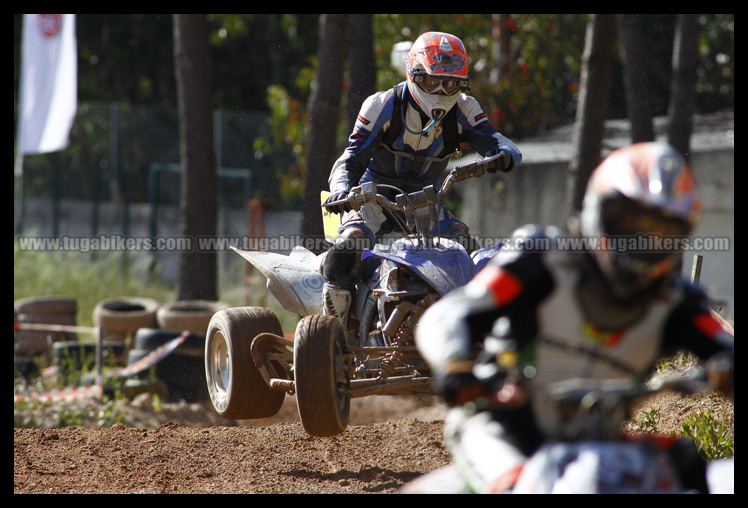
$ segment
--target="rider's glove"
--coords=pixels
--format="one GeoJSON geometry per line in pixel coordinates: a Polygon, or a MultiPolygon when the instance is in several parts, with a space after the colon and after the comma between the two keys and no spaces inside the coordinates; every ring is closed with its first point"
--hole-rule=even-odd
{"type": "Polygon", "coordinates": [[[344,199],[349,195],[349,191],[345,190],[333,192],[325,201],[323,205],[328,212],[338,214],[342,214],[352,209],[349,203],[345,203],[334,205],[326,205],[331,202],[338,201],[344,199]]]}
{"type": "Polygon", "coordinates": [[[456,373],[447,373],[435,375],[434,388],[437,394],[441,396],[447,405],[452,407],[461,406],[469,402],[474,401],[483,395],[484,390],[482,385],[476,378],[472,372],[460,372],[456,373]]]}
{"type": "Polygon", "coordinates": [[[504,172],[509,172],[513,167],[513,162],[512,158],[510,154],[498,148],[490,150],[484,157],[489,157],[503,152],[503,156],[500,157],[494,161],[492,165],[485,169],[490,173],[495,173],[499,171],[504,172]]]}

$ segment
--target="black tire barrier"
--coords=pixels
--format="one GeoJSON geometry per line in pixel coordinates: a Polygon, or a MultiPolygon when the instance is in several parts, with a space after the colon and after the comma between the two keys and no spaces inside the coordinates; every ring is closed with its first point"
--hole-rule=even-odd
{"type": "MultiPolygon", "coordinates": [[[[154,365],[156,378],[168,387],[168,402],[176,402],[183,400],[189,403],[206,401],[209,397],[205,379],[204,360],[204,349],[205,335],[195,334],[188,334],[184,342],[177,347],[173,352],[154,365]]],[[[128,352],[127,365],[131,365],[145,356],[155,349],[180,336],[180,334],[156,329],[140,329],[136,334],[135,347],[128,352]]],[[[152,374],[151,370],[147,370],[132,376],[141,380],[148,380],[152,374]]]]}

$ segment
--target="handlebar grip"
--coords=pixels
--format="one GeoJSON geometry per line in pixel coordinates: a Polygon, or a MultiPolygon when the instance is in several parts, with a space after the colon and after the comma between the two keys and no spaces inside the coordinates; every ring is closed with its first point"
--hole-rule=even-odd
{"type": "Polygon", "coordinates": [[[510,165],[512,160],[510,155],[509,153],[505,151],[501,151],[498,155],[498,160],[500,161],[499,168],[500,170],[505,171],[506,171],[509,166],[510,165]]]}
{"type": "Polygon", "coordinates": [[[502,152],[486,158],[475,161],[464,166],[455,167],[452,171],[453,179],[455,181],[462,181],[474,177],[481,177],[489,167],[493,167],[493,164],[501,157],[508,156],[503,150],[502,152]]]}

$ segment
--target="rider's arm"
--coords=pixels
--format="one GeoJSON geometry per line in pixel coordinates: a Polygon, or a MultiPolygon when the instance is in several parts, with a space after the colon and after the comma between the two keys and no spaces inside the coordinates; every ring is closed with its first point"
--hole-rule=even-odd
{"type": "Polygon", "coordinates": [[[393,90],[379,92],[366,99],[362,105],[353,130],[349,138],[347,148],[334,164],[328,180],[330,190],[333,194],[338,191],[349,190],[357,185],[377,149],[380,145],[385,130],[389,125],[393,109],[393,90]]]}
{"type": "Polygon", "coordinates": [[[734,333],[728,332],[729,324],[724,327],[714,312],[709,307],[705,296],[699,289],[684,282],[685,288],[685,297],[666,322],[663,343],[666,353],[686,349],[706,362],[706,368],[711,385],[729,397],[733,399],[734,383],[734,333]]]}
{"type": "Polygon", "coordinates": [[[683,282],[685,291],[685,297],[675,309],[666,322],[663,340],[663,346],[667,352],[683,350],[687,350],[706,361],[711,380],[719,390],[731,397],[734,383],[734,335],[729,325],[723,326],[718,316],[709,308],[706,297],[699,288],[683,282]]]}
{"type": "MultiPolygon", "coordinates": [[[[450,293],[430,307],[419,321],[416,331],[416,343],[423,357],[437,373],[448,373],[465,372],[472,368],[471,345],[477,341],[482,341],[492,328],[495,321],[500,315],[510,315],[532,309],[552,291],[554,282],[550,273],[543,264],[542,252],[530,252],[507,245],[495,258],[464,287],[450,293]]],[[[524,228],[513,237],[514,246],[527,245],[516,240],[533,233],[524,228]]]]}
{"type": "Polygon", "coordinates": [[[461,131],[460,140],[471,145],[474,149],[484,156],[494,155],[502,151],[508,152],[512,159],[511,164],[508,169],[518,166],[522,160],[522,155],[516,144],[506,137],[494,130],[477,100],[472,97],[463,95],[458,102],[458,122],[461,131]]]}
{"type": "Polygon", "coordinates": [[[674,310],[666,322],[663,346],[671,350],[686,349],[702,359],[707,359],[713,355],[723,351],[734,351],[734,338],[722,326],[712,313],[704,295],[697,287],[684,283],[685,298],[674,310]]]}

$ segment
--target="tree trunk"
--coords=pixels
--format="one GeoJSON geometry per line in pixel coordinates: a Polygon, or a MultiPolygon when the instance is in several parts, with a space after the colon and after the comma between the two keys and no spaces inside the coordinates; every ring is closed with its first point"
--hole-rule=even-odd
{"type": "Polygon", "coordinates": [[[677,18],[673,52],[673,68],[670,99],[668,113],[668,142],[673,146],[688,160],[690,153],[690,138],[692,131],[692,120],[694,96],[694,89],[696,81],[696,71],[698,63],[698,42],[700,29],[699,25],[698,14],[678,14],[677,18]]]}
{"type": "Polygon", "coordinates": [[[328,177],[333,164],[338,156],[336,149],[336,138],[339,116],[343,71],[346,53],[345,49],[348,14],[322,14],[320,17],[317,80],[310,99],[310,122],[306,164],[305,187],[302,209],[302,235],[314,252],[320,252],[324,247],[320,191],[328,189],[328,177]]]}
{"type": "Polygon", "coordinates": [[[211,83],[208,22],[204,14],[174,14],[174,51],[179,119],[181,174],[180,235],[193,240],[193,250],[180,252],[178,300],[192,300],[196,299],[217,300],[217,261],[216,251],[200,251],[197,244],[198,237],[212,237],[216,235],[217,225],[217,179],[216,162],[213,144],[213,119],[210,101],[211,83]]]}
{"type": "Polygon", "coordinates": [[[507,25],[507,20],[510,14],[492,14],[492,38],[491,49],[492,65],[489,77],[490,84],[501,89],[501,83],[506,81],[512,64],[513,64],[510,53],[510,41],[512,32],[507,25]]]}
{"type": "Polygon", "coordinates": [[[356,119],[364,100],[376,91],[376,66],[374,54],[373,27],[373,14],[352,14],[349,19],[348,30],[349,52],[348,56],[349,64],[349,75],[348,116],[349,132],[352,132],[356,119]]]}
{"type": "Polygon", "coordinates": [[[618,14],[618,21],[622,45],[627,110],[631,125],[631,131],[632,143],[653,141],[655,137],[653,122],[652,92],[649,71],[651,64],[651,51],[647,46],[647,37],[640,16],[636,14],[618,14]]]}
{"type": "Polygon", "coordinates": [[[587,182],[591,173],[601,160],[601,149],[608,104],[612,82],[612,69],[614,58],[615,28],[615,15],[605,14],[592,14],[588,23],[582,65],[580,89],[573,138],[574,153],[569,167],[568,188],[571,199],[570,210],[572,214],[578,212],[581,207],[587,182]]]}

